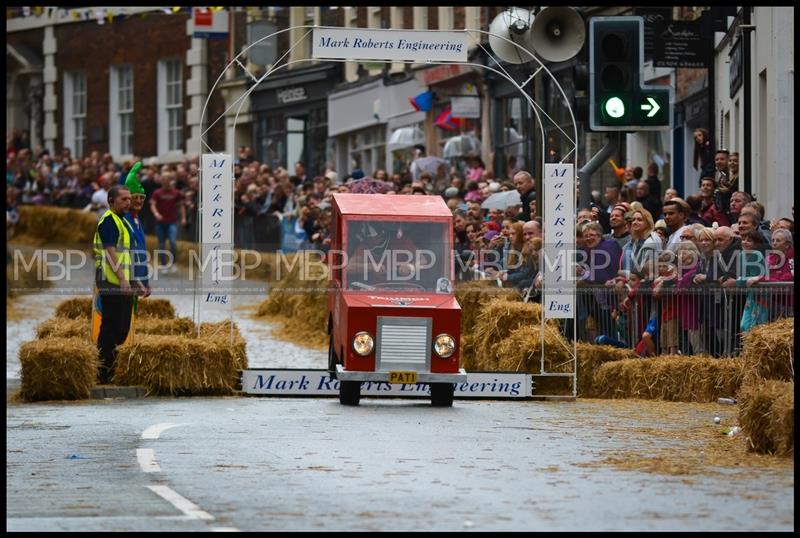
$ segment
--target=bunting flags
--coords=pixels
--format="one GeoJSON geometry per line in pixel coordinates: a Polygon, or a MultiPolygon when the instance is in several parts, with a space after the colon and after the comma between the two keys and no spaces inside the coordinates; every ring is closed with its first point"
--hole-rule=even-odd
{"type": "Polygon", "coordinates": [[[438,116],[434,123],[437,126],[446,130],[454,130],[458,129],[461,125],[461,121],[459,119],[453,118],[452,114],[452,110],[450,106],[447,106],[438,116]]]}
{"type": "Polygon", "coordinates": [[[409,97],[409,101],[416,111],[422,111],[427,112],[431,110],[433,102],[433,92],[429,91],[421,93],[413,98],[409,97]]]}

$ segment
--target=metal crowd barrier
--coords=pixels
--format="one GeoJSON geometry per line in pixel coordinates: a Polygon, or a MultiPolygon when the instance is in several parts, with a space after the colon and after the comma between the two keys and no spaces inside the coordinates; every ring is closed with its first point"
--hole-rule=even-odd
{"type": "Polygon", "coordinates": [[[643,285],[637,290],[594,285],[577,287],[577,340],[626,347],[657,354],[707,354],[717,357],[738,355],[742,348],[742,334],[754,326],[775,321],[781,317],[794,317],[793,282],[770,282],[756,284],[751,287],[723,287],[717,284],[695,286],[688,288],[663,287],[658,291],[643,285]],[[652,346],[648,347],[645,332],[649,333],[652,346]]]}

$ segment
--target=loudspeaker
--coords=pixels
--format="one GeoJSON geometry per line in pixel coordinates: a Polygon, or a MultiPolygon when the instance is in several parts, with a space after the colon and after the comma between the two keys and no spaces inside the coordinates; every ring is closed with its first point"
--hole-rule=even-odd
{"type": "Polygon", "coordinates": [[[519,45],[532,54],[533,50],[531,29],[533,25],[534,17],[530,11],[520,8],[510,8],[496,16],[489,26],[489,43],[494,53],[501,59],[509,63],[518,64],[526,63],[532,60],[532,56],[502,38],[508,39],[519,45]]]}
{"type": "Polygon", "coordinates": [[[550,62],[559,62],[567,60],[579,53],[585,40],[586,34],[583,18],[575,9],[568,7],[545,7],[537,14],[531,28],[531,44],[539,57],[550,62]]]}

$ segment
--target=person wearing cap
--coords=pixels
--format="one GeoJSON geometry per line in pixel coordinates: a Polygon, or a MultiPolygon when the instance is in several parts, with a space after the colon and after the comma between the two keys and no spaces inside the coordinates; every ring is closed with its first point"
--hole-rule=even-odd
{"type": "Polygon", "coordinates": [[[617,242],[620,248],[624,248],[627,243],[630,242],[630,228],[629,223],[625,220],[625,216],[631,209],[629,204],[624,202],[615,204],[609,215],[609,223],[611,232],[603,236],[603,240],[613,240],[617,242]]]}

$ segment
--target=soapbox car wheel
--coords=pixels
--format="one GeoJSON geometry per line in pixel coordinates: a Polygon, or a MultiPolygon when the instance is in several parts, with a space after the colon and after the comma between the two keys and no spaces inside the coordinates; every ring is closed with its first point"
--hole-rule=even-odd
{"type": "Polygon", "coordinates": [[[452,407],[454,396],[454,384],[450,383],[432,383],[430,387],[431,389],[431,405],[435,407],[452,407]]]}

